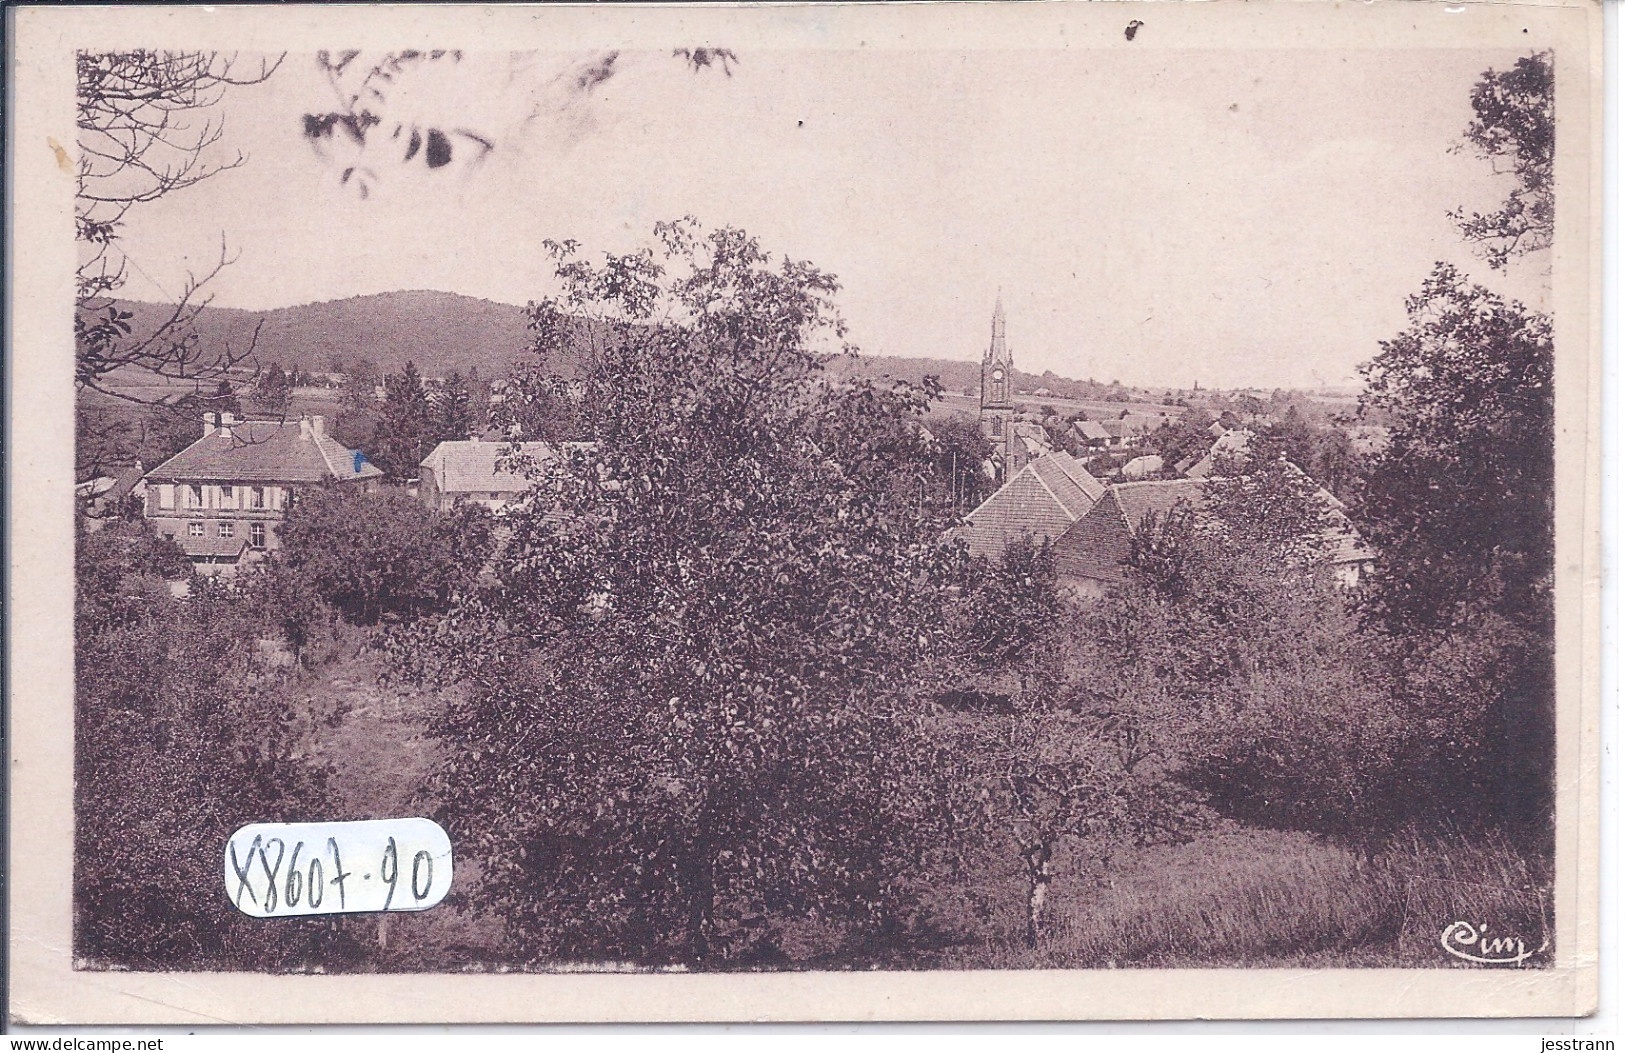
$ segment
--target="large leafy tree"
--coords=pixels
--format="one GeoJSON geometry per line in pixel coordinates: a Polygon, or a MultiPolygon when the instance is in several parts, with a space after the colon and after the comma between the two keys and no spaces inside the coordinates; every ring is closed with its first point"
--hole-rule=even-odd
{"type": "Polygon", "coordinates": [[[1554,516],[1554,458],[1553,345],[1550,319],[1473,283],[1443,263],[1407,305],[1411,324],[1362,369],[1367,383],[1364,405],[1386,411],[1394,422],[1388,444],[1371,465],[1359,511],[1381,552],[1374,598],[1385,622],[1396,631],[1447,627],[1478,608],[1490,608],[1534,630],[1543,630],[1549,618],[1554,516]]]}
{"type": "Polygon", "coordinates": [[[253,392],[250,398],[251,404],[259,412],[280,417],[286,414],[291,403],[293,388],[292,377],[277,363],[273,363],[259,375],[253,392]]]}
{"type": "Polygon", "coordinates": [[[994,481],[990,470],[990,446],[977,421],[964,414],[956,414],[950,418],[932,423],[931,431],[936,443],[935,469],[936,473],[935,490],[939,500],[951,507],[956,514],[964,514],[979,505],[994,490],[994,481]]]}
{"type": "Polygon", "coordinates": [[[1170,734],[1181,716],[1154,695],[1115,689],[1129,669],[1097,648],[1102,629],[1097,612],[1081,612],[1062,598],[1051,549],[1025,539],[1010,543],[997,560],[975,560],[955,610],[955,652],[965,672],[985,683],[1012,682],[1010,693],[994,696],[1001,704],[945,718],[941,725],[968,777],[979,786],[980,815],[993,847],[1015,858],[1023,883],[1024,939],[1028,947],[1038,948],[1049,928],[1048,898],[1066,844],[1088,869],[1104,868],[1119,849],[1183,837],[1197,816],[1195,796],[1178,781],[1177,738],[1170,734]]]}
{"type": "Polygon", "coordinates": [[[278,530],[282,546],[268,576],[276,583],[286,582],[290,610],[305,610],[298,597],[316,597],[355,624],[371,625],[386,616],[408,618],[445,608],[462,592],[471,589],[491,548],[492,526],[483,506],[462,506],[447,515],[437,515],[401,491],[365,495],[348,489],[313,490],[301,495],[278,530]]]}
{"type": "MultiPolygon", "coordinates": [[[[1459,726],[1481,727],[1488,764],[1484,809],[1500,818],[1539,819],[1550,805],[1554,693],[1553,608],[1555,493],[1552,321],[1469,281],[1447,265],[1439,265],[1423,290],[1409,301],[1411,325],[1366,366],[1366,404],[1387,411],[1394,422],[1389,444],[1372,462],[1359,505],[1361,517],[1380,554],[1368,593],[1370,614],[1412,653],[1450,655],[1483,639],[1496,642],[1493,662],[1478,662],[1478,692],[1464,697],[1459,726]]],[[[1432,680],[1433,663],[1423,662],[1417,674],[1432,680]]]]}
{"type": "Polygon", "coordinates": [[[1244,821],[1337,836],[1369,849],[1406,824],[1461,813],[1484,790],[1483,767],[1472,762],[1486,747],[1482,689],[1474,683],[1494,654],[1489,641],[1438,653],[1426,647],[1397,655],[1388,637],[1362,624],[1351,595],[1336,582],[1312,543],[1289,543],[1290,531],[1312,536],[1325,528],[1316,491],[1279,460],[1254,456],[1245,474],[1210,481],[1205,501],[1145,518],[1132,540],[1128,579],[1088,613],[1081,638],[1095,670],[1093,686],[1154,728],[1177,781],[1203,794],[1215,811],[1244,821]]]}
{"type": "MultiPolygon", "coordinates": [[[[1551,319],[1474,283],[1452,266],[1440,263],[1407,306],[1409,325],[1362,368],[1367,384],[1361,409],[1378,411],[1393,423],[1389,443],[1371,462],[1356,508],[1380,555],[1367,595],[1367,613],[1389,633],[1400,664],[1397,690],[1419,698],[1455,694],[1459,702],[1435,723],[1461,740],[1480,742],[1488,762],[1473,767],[1482,814],[1493,820],[1550,820],[1555,683],[1554,657],[1555,459],[1554,345],[1551,319]]],[[[1521,58],[1509,71],[1487,70],[1472,91],[1475,119],[1465,142],[1517,181],[1503,208],[1490,215],[1456,216],[1467,239],[1480,243],[1492,267],[1503,268],[1513,256],[1549,247],[1553,234],[1554,79],[1550,52],[1521,58]]]]}
{"type": "Polygon", "coordinates": [[[841,939],[895,941],[913,925],[915,892],[953,838],[952,796],[914,688],[929,679],[951,551],[938,546],[946,522],[916,502],[892,500],[876,480],[909,475],[930,459],[926,446],[899,444],[924,402],[920,394],[829,381],[822,363],[841,343],[833,277],[806,262],[773,259],[741,230],[700,231],[691,220],[657,228],[662,248],[587,262],[569,245],[555,246],[563,294],[531,307],[538,355],[579,354],[580,317],[597,319],[577,383],[548,383],[549,396],[565,393],[590,444],[538,468],[535,491],[505,519],[511,535],[494,566],[496,585],[401,647],[409,662],[465,685],[436,728],[449,749],[436,786],[445,820],[483,869],[482,895],[530,956],[715,964],[791,954],[789,931],[809,925],[841,939]]]}

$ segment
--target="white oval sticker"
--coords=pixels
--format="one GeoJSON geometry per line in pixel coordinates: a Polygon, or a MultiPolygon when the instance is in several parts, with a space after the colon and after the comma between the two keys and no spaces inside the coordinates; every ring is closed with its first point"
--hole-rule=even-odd
{"type": "Polygon", "coordinates": [[[256,917],[281,917],[364,912],[425,910],[438,904],[448,892],[452,881],[452,851],[449,836],[436,822],[423,818],[316,823],[263,823],[244,826],[231,835],[225,848],[224,869],[227,895],[240,912],[256,917]]]}

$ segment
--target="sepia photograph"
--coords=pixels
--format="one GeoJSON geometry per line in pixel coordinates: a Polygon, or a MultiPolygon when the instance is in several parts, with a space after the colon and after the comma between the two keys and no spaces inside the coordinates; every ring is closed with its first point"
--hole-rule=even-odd
{"type": "MultiPolygon", "coordinates": [[[[18,382],[17,411],[52,417],[72,513],[37,524],[72,565],[19,582],[64,614],[56,801],[23,770],[13,790],[61,816],[64,961],[84,1020],[131,974],[268,974],[415,983],[414,975],[756,983],[775,974],[1008,983],[1089,976],[1351,975],[1549,982],[1542,1012],[1582,1014],[1594,988],[1595,810],[1576,765],[1595,744],[1595,455],[1596,10],[1554,4],[1463,14],[1406,37],[1398,21],[1240,5],[1046,4],[910,10],[513,11],[511,34],[477,28],[474,8],[389,35],[364,18],[278,35],[264,20],[85,23],[29,10],[18,59],[57,94],[37,154],[42,259],[73,268],[37,297],[39,400],[18,382]]],[[[848,999],[796,1017],[926,1016],[929,1008],[854,1009],[848,999]]],[[[971,1001],[977,1016],[1028,1016],[1068,1004],[971,1001]]],[[[1085,1016],[1172,1015],[1136,995],[1085,1016]]],[[[13,721],[45,705],[14,679],[13,721]]],[[[638,1019],[628,1006],[542,1016],[638,1019]]]]}

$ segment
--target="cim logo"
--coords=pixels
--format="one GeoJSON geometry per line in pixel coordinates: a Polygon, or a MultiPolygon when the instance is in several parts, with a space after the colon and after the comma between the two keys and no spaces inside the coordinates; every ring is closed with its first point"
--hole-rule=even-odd
{"type": "Polygon", "coordinates": [[[1546,949],[1547,944],[1532,950],[1528,949],[1523,939],[1516,936],[1488,936],[1488,925],[1481,924],[1477,926],[1463,921],[1456,921],[1447,926],[1441,935],[1440,942],[1444,950],[1457,958],[1482,964],[1517,965],[1546,949]]]}

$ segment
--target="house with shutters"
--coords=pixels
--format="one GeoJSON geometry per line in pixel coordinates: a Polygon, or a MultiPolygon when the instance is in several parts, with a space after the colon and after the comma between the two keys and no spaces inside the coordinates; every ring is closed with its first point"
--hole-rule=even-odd
{"type": "Polygon", "coordinates": [[[1009,543],[1024,537],[1037,541],[1055,540],[1088,513],[1103,496],[1107,488],[1068,453],[1054,450],[1031,459],[986,500],[966,516],[954,535],[965,541],[973,554],[997,559],[1009,543]]]}
{"type": "Polygon", "coordinates": [[[295,420],[237,420],[230,414],[208,414],[201,438],[145,474],[145,517],[155,532],[171,537],[203,573],[234,573],[244,564],[281,546],[276,528],[301,490],[336,485],[369,492],[382,487],[383,473],[358,451],[350,450],[327,434],[324,416],[310,416],[295,420]]]}

